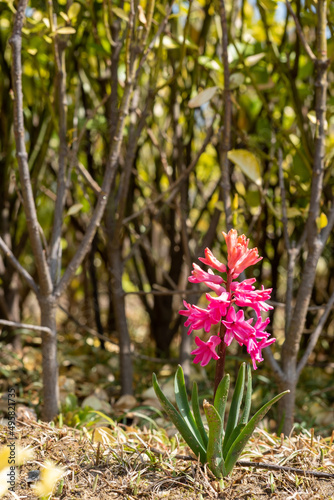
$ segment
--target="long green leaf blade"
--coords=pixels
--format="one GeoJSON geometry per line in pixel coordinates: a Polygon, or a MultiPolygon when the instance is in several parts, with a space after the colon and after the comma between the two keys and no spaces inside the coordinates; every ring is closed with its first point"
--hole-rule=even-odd
{"type": "Polygon", "coordinates": [[[251,407],[252,387],[252,376],[251,369],[250,365],[247,365],[247,387],[245,399],[244,407],[240,422],[246,425],[248,421],[251,407]]]}
{"type": "Polygon", "coordinates": [[[213,473],[218,479],[226,476],[226,473],[223,455],[222,452],[222,432],[223,428],[221,419],[215,407],[207,402],[204,402],[203,406],[206,415],[209,428],[209,438],[207,450],[207,458],[208,464],[210,468],[213,473]]]}
{"type": "Polygon", "coordinates": [[[194,382],[192,392],[192,407],[194,416],[197,426],[198,429],[201,435],[204,446],[207,448],[208,442],[208,436],[206,431],[204,427],[200,412],[199,406],[198,395],[198,391],[197,384],[198,383],[194,382]]]}
{"type": "Polygon", "coordinates": [[[257,425],[267,413],[271,406],[290,391],[285,391],[275,397],[263,406],[251,419],[240,434],[239,436],[232,445],[226,457],[225,464],[227,476],[231,472],[235,464],[248,441],[257,425]]]}
{"type": "Polygon", "coordinates": [[[191,412],[189,404],[188,399],[183,371],[181,366],[178,366],[175,376],[174,387],[175,385],[175,395],[176,403],[181,414],[188,427],[196,437],[199,442],[205,447],[201,434],[198,428],[193,415],[191,412]]]}
{"type": "Polygon", "coordinates": [[[214,402],[214,406],[216,409],[221,419],[222,423],[222,429],[224,426],[224,421],[226,405],[229,391],[230,378],[229,374],[226,374],[219,384],[216,392],[214,402]]]}
{"type": "Polygon", "coordinates": [[[235,427],[237,426],[239,417],[240,408],[243,396],[244,388],[245,376],[245,372],[246,364],[242,363],[241,367],[240,367],[234,391],[233,395],[229,414],[225,431],[224,443],[223,448],[225,457],[226,451],[226,446],[229,439],[235,427]]]}
{"type": "Polygon", "coordinates": [[[168,416],[182,436],[185,440],[188,445],[197,457],[200,456],[200,459],[203,464],[206,463],[206,451],[201,443],[197,439],[187,425],[183,418],[178,412],[175,408],[166,397],[163,393],[160,387],[155,373],[153,373],[152,378],[153,387],[156,394],[163,408],[166,412],[168,416]]]}
{"type": "Polygon", "coordinates": [[[229,438],[226,442],[224,441],[223,455],[224,459],[225,459],[231,446],[245,427],[245,424],[241,423],[239,423],[234,429],[231,434],[229,438]]]}

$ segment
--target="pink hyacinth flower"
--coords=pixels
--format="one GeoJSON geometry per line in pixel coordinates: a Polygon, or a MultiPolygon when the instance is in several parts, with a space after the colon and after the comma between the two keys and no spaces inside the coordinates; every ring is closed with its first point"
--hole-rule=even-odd
{"type": "Polygon", "coordinates": [[[257,248],[248,249],[249,239],[246,238],[245,235],[238,236],[236,230],[232,229],[226,234],[224,231],[223,234],[227,245],[228,255],[228,266],[229,270],[233,273],[233,278],[235,278],[245,269],[251,265],[253,265],[260,261],[263,257],[259,257],[257,248]]]}
{"type": "Polygon", "coordinates": [[[208,309],[211,311],[215,309],[217,310],[217,314],[221,316],[225,316],[229,307],[231,303],[231,297],[229,293],[227,292],[222,292],[218,297],[214,297],[209,294],[206,294],[206,297],[209,302],[209,304],[208,309]]]}
{"type": "Polygon", "coordinates": [[[226,273],[227,271],[226,266],[219,261],[213,254],[209,248],[205,248],[205,258],[199,257],[199,260],[205,264],[212,267],[217,270],[221,272],[226,273]]]}
{"type": "Polygon", "coordinates": [[[264,286],[262,284],[261,290],[256,290],[252,287],[247,286],[243,287],[243,281],[237,286],[235,287],[234,296],[236,305],[240,307],[250,307],[254,309],[259,317],[262,311],[267,311],[274,308],[272,306],[268,305],[265,301],[270,299],[272,289],[264,289],[264,286]]]}
{"type": "Polygon", "coordinates": [[[199,346],[190,353],[195,355],[194,362],[196,364],[200,362],[203,367],[207,365],[212,358],[216,360],[220,358],[214,349],[221,343],[221,339],[217,336],[211,336],[208,342],[204,342],[198,337],[195,338],[196,345],[199,346]]]}
{"type": "Polygon", "coordinates": [[[236,313],[235,309],[231,306],[226,316],[226,320],[221,322],[226,326],[226,332],[224,338],[225,343],[229,346],[234,338],[241,345],[246,345],[247,341],[250,336],[254,336],[256,329],[250,324],[253,320],[252,318],[246,321],[244,319],[244,313],[241,309],[236,313]]]}
{"type": "Polygon", "coordinates": [[[184,324],[186,327],[189,326],[188,335],[194,330],[204,329],[206,333],[209,332],[212,326],[220,321],[221,317],[217,309],[203,309],[195,305],[190,304],[183,300],[184,306],[187,308],[184,310],[180,310],[179,314],[189,317],[184,324]]]}
{"type": "Polygon", "coordinates": [[[264,338],[258,342],[257,342],[255,338],[249,338],[247,344],[246,343],[247,348],[247,352],[249,353],[251,357],[254,370],[258,369],[256,363],[259,362],[263,361],[262,353],[262,349],[269,346],[270,345],[276,341],[276,339],[272,338],[268,340],[264,338]]]}
{"type": "Polygon", "coordinates": [[[192,274],[193,275],[188,278],[189,282],[194,283],[208,282],[220,285],[224,281],[222,277],[214,274],[210,268],[208,272],[207,272],[201,269],[197,264],[193,263],[193,269],[192,274]]]}

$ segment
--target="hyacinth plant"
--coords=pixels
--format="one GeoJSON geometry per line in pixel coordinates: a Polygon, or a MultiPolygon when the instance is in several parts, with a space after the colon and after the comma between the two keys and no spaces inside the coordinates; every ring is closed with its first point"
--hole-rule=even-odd
{"type": "Polygon", "coordinates": [[[269,318],[263,319],[260,314],[273,308],[266,301],[270,298],[272,290],[262,286],[260,290],[255,288],[256,279],[252,278],[241,281],[237,279],[244,270],[260,261],[257,248],[248,249],[249,240],[243,235],[238,236],[236,230],[232,229],[227,234],[223,232],[227,247],[227,265],[220,262],[213,254],[210,249],[206,248],[204,258],[198,258],[201,262],[210,267],[207,272],[194,263],[192,274],[189,278],[190,283],[204,283],[216,295],[206,294],[208,305],[205,309],[184,301],[185,309],[178,312],[187,317],[185,326],[189,326],[188,335],[194,330],[203,330],[208,334],[216,324],[217,334],[211,335],[208,341],[201,340],[197,335],[195,341],[197,347],[191,354],[195,355],[194,362],[205,366],[213,359],[216,363],[213,405],[204,400],[203,407],[207,422],[208,432],[203,423],[199,407],[197,383],[194,383],[191,398],[192,412],[189,405],[182,368],[179,366],[175,376],[175,399],[179,412],[163,394],[155,374],[153,374],[153,387],[162,406],[191,449],[203,464],[207,463],[214,475],[219,479],[229,475],[255,428],[273,404],[289,391],[283,392],[267,403],[249,420],[252,390],[251,367],[247,368],[247,388],[245,392],[246,364],[242,363],[237,378],[228,417],[225,426],[225,411],[229,390],[230,378],[228,374],[224,375],[226,348],[235,340],[246,347],[252,361],[253,368],[257,370],[257,363],[263,361],[262,350],[276,341],[265,330],[269,322],[269,318]],[[245,319],[245,311],[249,307],[255,312],[256,318],[245,319]],[[243,410],[240,416],[241,405],[244,398],[243,410]]]}

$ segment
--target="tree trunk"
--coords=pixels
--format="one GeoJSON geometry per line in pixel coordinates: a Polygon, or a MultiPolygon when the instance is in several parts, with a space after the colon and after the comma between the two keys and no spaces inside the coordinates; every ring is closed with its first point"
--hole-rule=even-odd
{"type": "MultiPolygon", "coordinates": [[[[18,273],[14,271],[10,276],[10,282],[3,278],[3,290],[0,296],[0,308],[2,312],[4,318],[10,321],[20,323],[21,319],[20,300],[19,278],[18,273]]],[[[12,345],[15,352],[21,352],[22,348],[21,338],[20,334],[16,334],[14,329],[10,328],[7,336],[6,337],[6,341],[12,345]]]]}
{"type": "Polygon", "coordinates": [[[296,372],[296,361],[294,358],[288,360],[284,367],[285,381],[278,381],[279,392],[282,392],[288,390],[291,392],[287,394],[278,402],[278,416],[279,414],[278,426],[281,427],[281,431],[285,436],[289,435],[293,428],[294,420],[295,407],[296,389],[298,381],[298,376],[296,372]]]}
{"type": "Polygon", "coordinates": [[[58,376],[57,349],[56,313],[57,305],[56,299],[50,296],[46,298],[40,298],[39,303],[41,311],[41,325],[50,328],[50,333],[42,332],[42,356],[43,378],[43,403],[42,418],[46,421],[52,421],[59,412],[59,399],[58,376]]]}
{"type": "Polygon", "coordinates": [[[133,394],[133,372],[131,352],[131,344],[127,324],[125,309],[124,291],[122,287],[123,264],[121,254],[121,248],[117,245],[110,244],[109,248],[109,252],[111,279],[111,283],[112,299],[116,325],[117,331],[119,336],[120,358],[120,367],[121,389],[122,394],[133,394]]]}

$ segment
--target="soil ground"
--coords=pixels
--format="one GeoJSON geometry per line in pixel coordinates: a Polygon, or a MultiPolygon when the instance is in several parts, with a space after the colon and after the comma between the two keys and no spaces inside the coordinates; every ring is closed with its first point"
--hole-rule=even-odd
{"type": "MultiPolygon", "coordinates": [[[[284,469],[275,471],[240,465],[236,466],[231,476],[220,485],[207,468],[202,466],[189,456],[190,450],[175,437],[170,440],[162,432],[119,425],[112,429],[81,431],[65,427],[57,429],[45,423],[17,421],[16,431],[17,443],[23,447],[30,446],[34,449],[35,457],[20,467],[17,473],[15,490],[16,498],[32,500],[37,498],[27,481],[29,471],[41,469],[45,460],[52,460],[55,465],[64,467],[63,484],[56,487],[53,499],[77,500],[138,499],[148,500],[165,499],[174,500],[229,499],[270,500],[289,499],[303,500],[313,499],[334,500],[334,446],[332,438],[323,439],[302,435],[284,440],[260,430],[256,432],[242,458],[259,464],[263,463],[285,467],[295,467],[311,472],[303,475],[284,469]],[[332,476],[327,478],[315,477],[312,473],[320,471],[332,476]]],[[[5,446],[8,436],[8,428],[0,425],[0,443],[5,446]]],[[[4,499],[13,499],[12,494],[5,494],[4,499]]]]}

